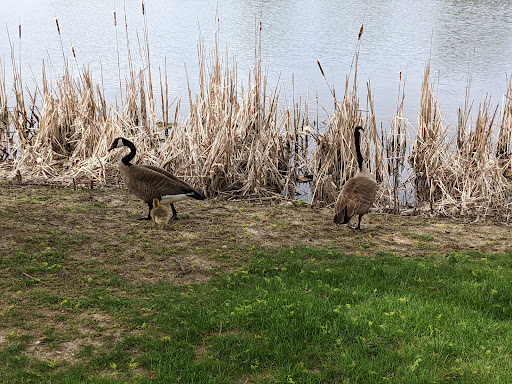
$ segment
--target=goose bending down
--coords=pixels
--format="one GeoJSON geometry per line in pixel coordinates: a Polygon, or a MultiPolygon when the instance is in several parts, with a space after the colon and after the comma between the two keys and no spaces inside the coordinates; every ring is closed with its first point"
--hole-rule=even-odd
{"type": "Polygon", "coordinates": [[[154,198],[153,201],[153,207],[151,211],[150,210],[150,215],[153,222],[156,227],[162,227],[162,228],[168,223],[169,219],[169,213],[166,208],[164,208],[162,204],[161,206],[158,198],[154,198]]]}
{"type": "Polygon", "coordinates": [[[377,188],[376,180],[374,175],[370,173],[366,165],[363,161],[363,157],[360,148],[360,144],[361,132],[365,130],[360,126],[356,126],[354,134],[356,151],[358,166],[358,170],[355,176],[349,179],[342,188],[336,203],[335,210],[334,223],[339,224],[346,224],[353,229],[360,229],[361,217],[368,212],[375,200],[377,188]],[[350,224],[350,220],[354,215],[358,215],[358,223],[356,227],[350,224]]]}
{"type": "Polygon", "coordinates": [[[165,170],[156,166],[132,164],[131,161],[136,155],[136,150],[135,145],[129,140],[118,136],[113,142],[109,150],[110,151],[116,148],[127,147],[131,150],[127,155],[122,158],[119,167],[120,172],[124,182],[128,190],[148,204],[149,210],[147,217],[140,218],[140,220],[151,220],[151,213],[153,206],[153,199],[158,199],[161,204],[170,204],[172,209],[172,219],[177,219],[177,213],[173,203],[182,200],[192,198],[190,199],[204,200],[205,196],[193,188],[192,186],[165,170]]]}

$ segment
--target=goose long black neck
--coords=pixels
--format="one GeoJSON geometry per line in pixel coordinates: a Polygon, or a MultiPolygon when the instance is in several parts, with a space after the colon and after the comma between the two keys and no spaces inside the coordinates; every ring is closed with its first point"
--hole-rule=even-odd
{"type": "Polygon", "coordinates": [[[356,127],[354,134],[355,140],[355,144],[357,159],[359,169],[362,173],[363,169],[363,158],[360,147],[360,139],[361,135],[360,130],[361,127],[356,127]]]}
{"type": "Polygon", "coordinates": [[[130,161],[134,158],[136,154],[136,150],[135,146],[132,142],[128,140],[123,138],[123,144],[129,148],[130,150],[130,152],[120,160],[126,165],[129,166],[131,165],[130,161]]]}

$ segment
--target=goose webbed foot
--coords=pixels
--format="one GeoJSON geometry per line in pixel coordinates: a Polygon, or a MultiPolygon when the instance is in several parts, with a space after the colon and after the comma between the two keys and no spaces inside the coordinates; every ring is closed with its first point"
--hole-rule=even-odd
{"type": "Polygon", "coordinates": [[[362,216],[361,214],[358,218],[358,222],[357,226],[353,225],[349,222],[348,225],[351,229],[356,230],[361,230],[360,225],[362,216]]]}

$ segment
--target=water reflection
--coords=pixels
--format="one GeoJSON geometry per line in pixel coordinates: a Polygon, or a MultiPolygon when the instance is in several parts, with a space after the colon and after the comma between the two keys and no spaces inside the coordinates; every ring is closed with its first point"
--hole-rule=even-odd
{"type": "MultiPolygon", "coordinates": [[[[456,125],[456,108],[462,103],[469,74],[472,80],[472,96],[478,103],[488,92],[497,103],[506,89],[506,75],[512,71],[512,61],[509,56],[512,49],[512,1],[453,1],[446,0],[412,1],[398,0],[388,1],[366,0],[358,2],[331,0],[308,1],[304,0],[253,1],[217,0],[164,1],[154,0],[146,4],[152,65],[155,70],[163,66],[166,57],[171,97],[187,98],[187,85],[184,67],[186,62],[193,91],[197,90],[197,45],[200,32],[211,48],[219,24],[221,51],[227,47],[238,63],[240,77],[246,84],[248,71],[254,64],[255,36],[255,22],[261,16],[263,21],[262,38],[262,57],[268,69],[272,87],[281,75],[284,86],[284,98],[291,99],[291,74],[294,73],[296,94],[304,97],[309,87],[312,97],[317,93],[321,104],[329,109],[333,100],[315,62],[320,60],[330,80],[341,93],[351,64],[360,24],[364,22],[365,28],[361,48],[359,66],[360,89],[364,90],[366,80],[370,78],[374,92],[377,120],[389,127],[396,107],[399,71],[407,75],[405,115],[414,125],[420,98],[420,87],[425,63],[431,59],[433,73],[439,80],[437,87],[440,102],[449,123],[456,125]]],[[[0,0],[3,11],[0,21],[7,26],[18,51],[17,31],[18,21],[22,23],[21,59],[28,72],[32,71],[36,80],[40,80],[41,60],[51,58],[51,64],[47,68],[54,81],[62,72],[62,56],[71,57],[71,43],[76,48],[77,62],[72,61],[75,70],[83,65],[90,66],[95,81],[99,82],[102,74],[108,96],[113,97],[119,93],[118,46],[122,73],[128,69],[124,16],[125,6],[130,46],[136,67],[144,67],[137,44],[143,37],[144,22],[139,1],[123,2],[106,2],[98,0],[87,2],[57,0],[49,1],[20,1],[0,0]],[[117,42],[113,19],[114,7],[118,14],[117,42]],[[59,19],[62,35],[57,34],[54,17],[59,19]]],[[[10,74],[10,49],[6,33],[0,33],[1,58],[6,62],[6,73],[10,74]]]]}

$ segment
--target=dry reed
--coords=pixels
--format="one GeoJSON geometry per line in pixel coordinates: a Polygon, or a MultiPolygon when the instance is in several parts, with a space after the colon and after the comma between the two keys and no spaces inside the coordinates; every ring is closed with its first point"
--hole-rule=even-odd
{"type": "Polygon", "coordinates": [[[414,179],[417,208],[425,210],[433,214],[449,216],[463,216],[473,219],[490,217],[501,220],[509,220],[512,206],[510,199],[512,190],[510,183],[504,176],[504,169],[510,166],[508,161],[504,161],[506,150],[510,145],[511,122],[507,112],[511,107],[511,102],[507,95],[510,91],[510,84],[503,102],[499,136],[499,140],[495,143],[492,133],[498,108],[492,108],[490,99],[486,98],[479,106],[475,121],[470,118],[470,110],[472,105],[469,101],[469,90],[467,91],[464,106],[460,108],[454,150],[447,138],[447,127],[443,125],[439,107],[429,79],[429,65],[426,66],[422,90],[422,100],[418,125],[418,133],[412,146],[409,158],[414,174],[414,179]]]}
{"type": "MultiPolygon", "coordinates": [[[[361,111],[359,105],[358,90],[357,69],[361,36],[363,32],[363,26],[361,26],[358,36],[358,41],[350,71],[346,78],[343,98],[341,102],[336,95],[334,86],[328,85],[334,100],[334,112],[329,117],[322,132],[315,136],[315,148],[312,153],[309,163],[310,172],[314,175],[314,186],[312,192],[312,198],[313,202],[333,203],[336,199],[343,184],[357,172],[357,162],[353,137],[354,127],[362,124],[366,131],[363,143],[363,156],[369,163],[369,168],[377,175],[380,182],[382,162],[381,154],[378,149],[380,145],[376,128],[376,121],[373,112],[373,99],[369,82],[367,88],[367,107],[366,111],[361,111]]],[[[323,77],[327,81],[326,75],[319,61],[318,65],[323,77]]]]}
{"type": "MultiPolygon", "coordinates": [[[[175,113],[171,112],[166,64],[159,71],[161,120],[157,120],[155,98],[146,14],[143,2],[144,34],[138,48],[144,69],[136,70],[132,60],[131,43],[128,38],[128,22],[125,13],[126,49],[129,65],[124,87],[119,67],[120,107],[107,104],[103,91],[87,68],[80,68],[77,78],[71,75],[64,48],[63,76],[54,84],[48,84],[43,62],[42,83],[31,94],[23,83],[21,59],[16,59],[14,46],[11,41],[14,104],[9,107],[4,65],[0,61],[0,166],[10,177],[23,173],[24,179],[41,180],[69,184],[111,183],[118,180],[116,163],[121,154],[108,155],[107,150],[114,137],[126,136],[133,140],[138,150],[136,161],[161,166],[190,182],[208,196],[235,199],[294,199],[300,182],[311,181],[311,200],[323,204],[332,204],[346,180],[354,175],[357,167],[352,131],[357,124],[365,127],[363,154],[380,185],[376,210],[397,212],[413,201],[416,212],[473,218],[491,217],[508,221],[511,217],[512,85],[510,80],[499,113],[488,98],[481,103],[473,122],[468,88],[464,104],[459,110],[459,121],[453,144],[449,138],[430,79],[430,64],[425,69],[416,135],[409,148],[407,136],[413,129],[402,113],[405,96],[405,78],[400,76],[396,113],[388,131],[378,133],[370,81],[366,87],[366,107],[361,110],[358,92],[357,68],[363,27],[359,32],[352,65],[346,77],[342,99],[337,95],[333,86],[327,84],[333,96],[333,111],[322,126],[309,122],[309,95],[305,100],[293,98],[291,106],[280,101],[279,82],[271,87],[261,59],[261,19],[255,22],[255,62],[245,84],[240,80],[236,63],[230,62],[228,51],[221,55],[218,39],[209,53],[201,38],[198,45],[199,87],[196,94],[189,85],[189,115],[180,123],[181,100],[173,101],[175,113]],[[493,134],[495,125],[498,129],[496,141],[493,134]]],[[[119,65],[120,45],[117,39],[117,13],[113,12],[119,65]]],[[[72,45],[71,52],[77,66],[76,53],[72,45]]],[[[323,68],[318,61],[320,72],[326,78],[323,68]]],[[[59,36],[62,32],[56,19],[59,36]]]]}
{"type": "Polygon", "coordinates": [[[12,142],[11,136],[9,130],[9,116],[7,104],[7,96],[5,76],[5,65],[0,58],[0,163],[5,161],[9,158],[10,148],[12,142]]]}
{"type": "Polygon", "coordinates": [[[407,204],[407,192],[406,188],[407,182],[402,179],[406,168],[406,164],[405,160],[407,151],[407,128],[408,122],[403,116],[403,109],[405,97],[405,76],[400,72],[397,104],[397,108],[389,131],[385,134],[381,133],[382,140],[380,146],[381,150],[382,174],[377,174],[376,177],[382,180],[382,192],[380,204],[385,211],[391,211],[394,213],[399,213],[402,206],[407,204]],[[400,200],[401,196],[403,200],[401,204],[400,200]]]}
{"type": "MultiPolygon", "coordinates": [[[[218,41],[208,58],[202,39],[198,47],[199,69],[199,92],[194,101],[190,95],[190,112],[184,124],[171,130],[162,148],[163,167],[171,168],[177,174],[186,176],[193,184],[199,185],[207,196],[222,195],[234,198],[272,198],[292,195],[295,190],[294,168],[299,162],[296,157],[290,161],[290,152],[295,152],[294,145],[298,136],[298,124],[301,124],[300,118],[294,120],[287,113],[284,118],[278,115],[278,91],[268,91],[266,74],[262,68],[259,49],[255,55],[255,66],[250,74],[247,87],[239,92],[237,67],[229,66],[228,52],[222,60],[219,50],[218,41]],[[285,125],[286,133],[279,128],[285,125]]],[[[192,91],[189,86],[189,95],[192,91]]]]}

